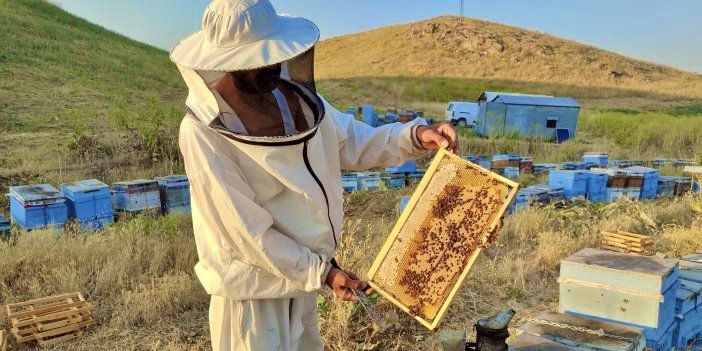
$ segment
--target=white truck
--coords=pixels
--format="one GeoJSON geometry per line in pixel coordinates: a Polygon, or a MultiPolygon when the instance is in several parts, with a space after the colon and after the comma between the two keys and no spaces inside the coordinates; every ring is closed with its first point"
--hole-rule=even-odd
{"type": "Polygon", "coordinates": [[[446,120],[451,122],[453,125],[463,127],[475,127],[477,121],[478,115],[478,103],[462,102],[450,102],[448,105],[445,116],[446,120]]]}

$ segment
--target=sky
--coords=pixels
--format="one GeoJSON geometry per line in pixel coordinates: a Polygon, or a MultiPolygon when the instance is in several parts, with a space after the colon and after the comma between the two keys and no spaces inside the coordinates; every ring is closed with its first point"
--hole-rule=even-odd
{"type": "MultiPolygon", "coordinates": [[[[702,0],[507,0],[489,1],[465,0],[465,16],[521,27],[547,33],[623,54],[627,56],[663,64],[702,74],[702,0]]],[[[165,49],[172,47],[178,40],[199,29],[202,15],[210,0],[54,0],[67,11],[137,40],[165,49]]],[[[297,0],[271,0],[278,12],[292,14],[310,19],[318,25],[324,38],[395,24],[411,22],[447,14],[458,15],[460,8],[460,0],[361,0],[347,1],[297,0]]]]}

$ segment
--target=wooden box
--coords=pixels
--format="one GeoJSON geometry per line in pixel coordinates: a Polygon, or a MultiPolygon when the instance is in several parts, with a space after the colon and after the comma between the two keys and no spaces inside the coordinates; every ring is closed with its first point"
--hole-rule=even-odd
{"type": "Polygon", "coordinates": [[[368,275],[370,285],[393,303],[416,318],[419,322],[431,330],[436,328],[482,249],[488,245],[499,230],[501,219],[518,190],[517,184],[450,153],[440,149],[370,269],[368,275]]]}
{"type": "MultiPolygon", "coordinates": [[[[552,312],[545,312],[529,321],[519,328],[528,336],[525,341],[531,340],[540,344],[548,344],[532,337],[536,337],[552,342],[556,346],[573,347],[577,350],[612,351],[640,351],[644,349],[646,342],[643,329],[609,322],[552,312]]],[[[550,350],[550,348],[521,348],[517,350],[550,350]]],[[[514,343],[510,343],[510,350],[514,347],[514,343]]]]}
{"type": "Polygon", "coordinates": [[[675,296],[677,289],[679,272],[677,260],[629,254],[587,248],[561,261],[559,311],[596,317],[649,328],[666,327],[674,317],[675,305],[675,296]]]}

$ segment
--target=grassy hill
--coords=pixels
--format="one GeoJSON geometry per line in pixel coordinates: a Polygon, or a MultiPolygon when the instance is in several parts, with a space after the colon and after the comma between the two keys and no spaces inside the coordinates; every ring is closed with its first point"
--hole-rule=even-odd
{"type": "MultiPolygon", "coordinates": [[[[430,19],[416,23],[390,26],[355,34],[340,36],[326,40],[316,47],[317,78],[392,77],[407,77],[468,79],[474,83],[483,81],[489,89],[525,83],[527,90],[538,92],[554,92],[581,98],[603,98],[629,96],[652,97],[659,99],[702,99],[702,76],[661,65],[628,58],[621,55],[538,32],[481,20],[446,16],[430,19]]],[[[471,91],[471,99],[477,98],[476,91],[471,91]]]]}
{"type": "Polygon", "coordinates": [[[131,172],[148,174],[146,165],[155,153],[170,153],[171,159],[178,159],[173,152],[174,132],[183,113],[182,103],[186,95],[185,85],[164,51],[136,42],[69,14],[43,0],[0,0],[0,132],[0,191],[5,191],[7,184],[21,181],[60,181],[88,175],[113,180],[131,172]]]}

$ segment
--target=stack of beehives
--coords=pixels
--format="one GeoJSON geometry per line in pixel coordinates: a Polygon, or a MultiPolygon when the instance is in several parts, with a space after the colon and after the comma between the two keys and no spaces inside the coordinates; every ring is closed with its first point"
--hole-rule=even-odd
{"type": "Polygon", "coordinates": [[[601,232],[602,240],[602,248],[612,251],[627,253],[638,253],[644,255],[652,255],[653,238],[649,236],[622,231],[613,232],[603,231],[601,232]]]}
{"type": "Polygon", "coordinates": [[[560,293],[559,306],[560,312],[644,329],[647,347],[653,350],[670,350],[677,349],[686,350],[701,343],[702,335],[702,264],[693,261],[695,256],[679,260],[667,259],[592,249],[585,249],[561,261],[560,293]]]}
{"type": "Polygon", "coordinates": [[[5,305],[12,332],[18,343],[36,342],[41,346],[50,346],[80,336],[85,329],[96,324],[92,316],[93,306],[85,300],[80,293],[69,293],[20,303],[5,305]]]}

